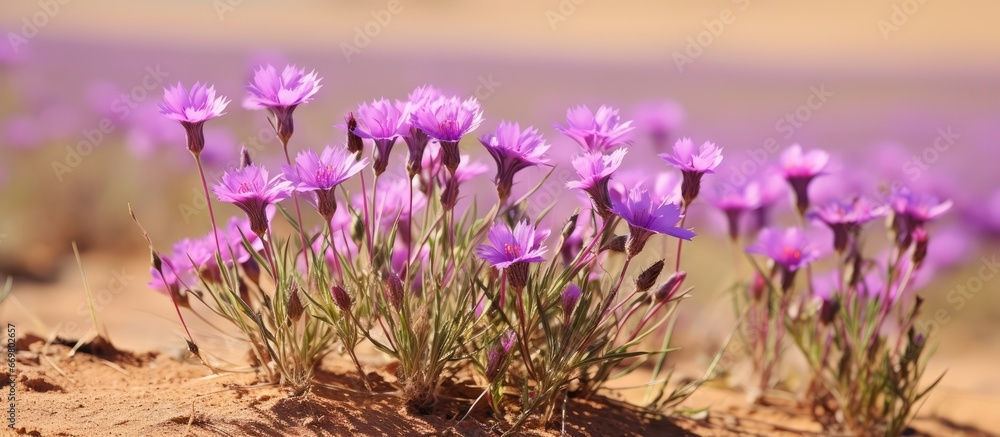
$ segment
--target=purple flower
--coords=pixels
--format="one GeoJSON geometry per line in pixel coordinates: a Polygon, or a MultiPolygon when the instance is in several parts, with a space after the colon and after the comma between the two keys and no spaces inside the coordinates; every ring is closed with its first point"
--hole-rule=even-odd
{"type": "Polygon", "coordinates": [[[485,376],[491,382],[495,381],[513,345],[516,338],[516,333],[512,330],[508,328],[496,341],[492,346],[487,349],[487,360],[485,368],[485,376]]]}
{"type": "Polygon", "coordinates": [[[286,165],[282,166],[284,179],[290,182],[295,191],[302,192],[314,192],[316,196],[315,203],[318,212],[329,222],[332,218],[337,208],[335,196],[335,188],[342,183],[361,171],[368,163],[366,159],[355,161],[354,156],[344,148],[327,146],[319,156],[311,149],[304,150],[297,155],[294,166],[286,165]]]}
{"type": "Polygon", "coordinates": [[[220,201],[234,204],[242,209],[249,218],[251,231],[262,239],[268,228],[268,219],[266,213],[266,207],[290,196],[293,188],[292,183],[277,177],[268,180],[268,171],[260,165],[254,164],[238,169],[232,169],[224,173],[219,183],[214,186],[213,190],[220,201]]]}
{"type": "Polygon", "coordinates": [[[796,204],[799,214],[804,216],[809,205],[808,186],[814,178],[822,174],[829,161],[829,153],[818,149],[803,153],[802,147],[796,143],[783,151],[780,158],[781,172],[796,194],[796,204]]]}
{"type": "Polygon", "coordinates": [[[678,139],[673,147],[673,153],[665,153],[658,155],[663,159],[684,172],[709,173],[713,173],[715,168],[720,164],[723,158],[722,153],[722,149],[717,147],[714,143],[707,141],[700,146],[696,148],[695,143],[689,138],[685,138],[678,139]]]}
{"type": "Polygon", "coordinates": [[[174,253],[172,258],[174,261],[173,267],[181,268],[189,273],[193,277],[200,277],[207,280],[217,277],[218,268],[215,257],[216,249],[212,234],[203,237],[193,239],[189,238],[185,238],[177,242],[173,247],[174,253]]]}
{"type": "Polygon", "coordinates": [[[257,68],[254,73],[253,81],[246,88],[249,94],[244,101],[244,106],[248,109],[268,109],[274,117],[275,130],[282,142],[286,144],[293,132],[292,114],[297,106],[309,102],[321,88],[320,81],[315,70],[307,74],[304,69],[299,69],[294,65],[287,65],[280,75],[274,67],[269,64],[257,68]]]}
{"type": "Polygon", "coordinates": [[[711,142],[706,142],[696,149],[693,141],[689,138],[682,138],[675,143],[672,154],[663,153],[659,156],[683,172],[682,196],[685,204],[690,204],[697,196],[700,190],[700,183],[704,173],[714,173],[714,169],[720,164],[723,158],[721,149],[711,142]]]}
{"type": "Polygon", "coordinates": [[[489,231],[487,236],[489,243],[478,247],[476,253],[478,257],[488,262],[495,268],[499,270],[505,270],[510,284],[515,290],[522,290],[527,283],[528,277],[528,263],[544,261],[546,247],[541,245],[549,237],[549,230],[537,230],[525,220],[517,223],[513,229],[504,224],[495,224],[489,231]]]}
{"type": "Polygon", "coordinates": [[[637,109],[635,118],[638,129],[650,138],[656,150],[667,150],[670,138],[683,122],[684,116],[682,108],[676,103],[672,101],[657,101],[644,104],[637,109]]]}
{"type": "Polygon", "coordinates": [[[509,196],[515,174],[525,168],[544,164],[548,162],[544,155],[549,148],[541,134],[537,130],[530,126],[522,131],[518,123],[509,123],[502,120],[494,133],[486,133],[479,139],[496,162],[497,170],[495,181],[500,203],[504,203],[509,196]]]}
{"type": "Polygon", "coordinates": [[[764,255],[770,258],[780,267],[783,274],[782,284],[785,291],[791,287],[795,272],[819,258],[819,252],[811,245],[802,229],[794,227],[781,230],[773,228],[766,228],[762,230],[756,243],[747,248],[747,252],[764,255]]]}
{"type": "Polygon", "coordinates": [[[380,99],[369,103],[363,103],[359,106],[357,116],[357,126],[353,131],[359,138],[372,139],[375,143],[373,168],[377,176],[384,173],[388,165],[390,153],[398,137],[409,131],[409,108],[405,107],[401,109],[386,99],[380,99]]]}
{"type": "Polygon", "coordinates": [[[205,144],[203,129],[204,122],[224,114],[225,107],[230,103],[224,96],[216,96],[215,87],[197,82],[187,91],[180,82],[174,86],[164,90],[164,102],[158,105],[161,114],[181,123],[186,131],[189,151],[196,155],[200,154],[205,144]]]}
{"type": "Polygon", "coordinates": [[[450,98],[440,97],[416,109],[412,117],[412,123],[429,136],[440,141],[443,152],[443,163],[453,174],[458,167],[460,160],[458,144],[462,137],[477,128],[483,120],[483,115],[479,102],[473,97],[463,102],[456,96],[450,98]]]}
{"type": "Polygon", "coordinates": [[[147,285],[157,291],[165,294],[169,296],[180,306],[189,307],[188,300],[186,293],[182,293],[189,287],[187,284],[193,284],[196,280],[189,269],[176,268],[176,262],[169,258],[160,256],[161,271],[156,269],[156,267],[151,267],[151,273],[152,279],[147,285]]]}
{"type": "Polygon", "coordinates": [[[621,122],[618,114],[618,110],[611,107],[602,105],[596,112],[592,112],[587,106],[581,105],[567,110],[566,126],[554,125],[557,130],[579,143],[588,153],[601,152],[606,152],[613,148],[630,144],[629,135],[634,128],[631,121],[621,122]]]}
{"type": "Polygon", "coordinates": [[[568,182],[567,187],[573,189],[579,189],[587,193],[591,199],[595,210],[602,218],[607,219],[611,214],[611,201],[608,189],[608,185],[612,174],[619,168],[626,153],[626,149],[621,148],[608,155],[598,152],[588,153],[573,159],[572,163],[581,180],[568,182]]]}
{"type": "MultiPolygon", "coordinates": [[[[407,170],[411,179],[420,172],[424,151],[429,142],[430,138],[426,133],[412,122],[412,115],[404,121],[402,138],[407,145],[408,151],[407,170]]],[[[423,85],[410,93],[406,102],[396,101],[396,108],[409,114],[415,113],[417,109],[425,107],[428,103],[441,97],[441,91],[429,85],[423,85]]]]}
{"type": "Polygon", "coordinates": [[[886,213],[885,207],[877,207],[864,198],[855,198],[848,201],[833,201],[814,209],[810,216],[823,222],[834,232],[834,247],[838,252],[842,252],[846,249],[850,233],[856,231],[862,225],[886,213]]]}
{"type": "Polygon", "coordinates": [[[943,201],[934,196],[916,192],[906,188],[894,190],[891,199],[891,207],[895,213],[906,217],[907,220],[917,226],[922,225],[938,217],[948,211],[952,207],[953,203],[949,200],[943,201]]]}
{"type": "Polygon", "coordinates": [[[689,240],[696,235],[692,231],[676,226],[681,217],[680,208],[675,204],[666,203],[662,201],[654,201],[646,190],[635,188],[622,200],[612,199],[612,211],[628,223],[630,232],[626,246],[626,254],[630,259],[641,252],[648,238],[654,234],[664,234],[673,236],[680,239],[689,240]]]}
{"type": "Polygon", "coordinates": [[[890,205],[893,211],[892,229],[896,235],[896,241],[901,249],[908,248],[913,238],[913,233],[924,226],[928,222],[949,211],[953,204],[950,200],[943,201],[934,196],[916,192],[906,187],[893,190],[890,200],[890,205]]]}
{"type": "Polygon", "coordinates": [[[731,188],[713,197],[709,197],[709,202],[719,209],[725,214],[727,219],[730,238],[735,241],[739,238],[740,230],[740,220],[743,214],[748,211],[752,211],[760,207],[761,201],[760,186],[755,182],[750,182],[743,186],[738,188],[731,188]]]}

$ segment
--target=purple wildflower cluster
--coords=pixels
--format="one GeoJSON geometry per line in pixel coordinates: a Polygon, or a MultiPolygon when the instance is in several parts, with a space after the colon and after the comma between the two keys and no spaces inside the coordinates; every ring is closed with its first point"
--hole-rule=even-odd
{"type": "MultiPolygon", "coordinates": [[[[212,186],[216,201],[236,205],[246,215],[217,227],[204,171],[200,172],[211,215],[212,234],[178,242],[169,257],[155,253],[151,286],[171,296],[183,324],[181,307],[192,312],[190,293],[245,331],[251,349],[275,381],[306,388],[315,361],[337,341],[353,360],[365,385],[371,387],[353,349],[364,340],[398,361],[403,394],[417,408],[431,408],[452,361],[470,359],[486,378],[490,407],[502,412],[506,386],[528,387],[535,394],[523,396],[517,427],[531,414],[551,410],[572,383],[586,394],[600,389],[643,336],[674,317],[677,305],[691,290],[681,263],[683,243],[696,237],[685,221],[708,180],[716,188],[705,197],[727,220],[729,238],[735,248],[745,247],[754,275],[743,284],[749,293],[734,297],[746,314],[745,340],[763,391],[774,387],[775,369],[790,330],[804,351],[816,370],[846,364],[866,384],[886,383],[848,363],[862,349],[895,365],[910,365],[920,358],[901,353],[917,346],[914,334],[904,343],[920,301],[907,292],[929,255],[930,227],[952,204],[907,188],[895,188],[883,202],[859,195],[815,203],[809,188],[818,176],[836,177],[827,152],[790,145],[773,168],[739,187],[725,186],[712,174],[725,169],[722,149],[713,142],[678,137],[655,169],[627,166],[626,157],[633,149],[633,121],[621,119],[616,108],[579,106],[568,109],[565,123],[554,128],[580,146],[576,153],[551,153],[565,147],[548,141],[539,129],[504,120],[477,140],[494,162],[492,210],[482,215],[471,182],[492,169],[461,151],[460,144],[485,121],[478,100],[448,95],[429,85],[418,87],[403,100],[373,99],[345,116],[346,142],[289,154],[294,109],[313,100],[321,88],[319,75],[290,65],[280,72],[269,64],[255,70],[244,107],[269,110],[276,137],[282,141],[286,162],[275,175],[243,153],[240,166],[227,169],[212,186]],[[566,154],[577,177],[564,185],[581,194],[585,207],[560,224],[547,216],[558,210],[558,200],[538,213],[527,205],[540,184],[518,199],[514,182],[545,181],[527,169],[552,167],[566,154]],[[862,233],[871,221],[889,214],[890,245],[881,256],[869,256],[862,233]],[[779,228],[771,216],[786,190],[799,225],[779,228]],[[402,138],[408,155],[399,172],[391,167],[394,145],[402,138]],[[297,236],[284,239],[273,219],[279,210],[297,236]],[[676,240],[673,270],[661,278],[667,256],[666,245],[676,240]],[[296,195],[304,195],[318,214],[302,216],[296,195]],[[834,270],[814,274],[832,252],[834,270]],[[311,343],[308,355],[282,338],[311,343]],[[832,232],[831,251],[815,235],[832,232]],[[645,269],[635,269],[640,257],[655,258],[645,269]],[[285,212],[282,202],[292,198],[296,215],[285,212]],[[363,171],[371,162],[375,180],[369,184],[363,171]]],[[[189,91],[179,84],[166,90],[161,112],[184,126],[189,148],[201,169],[201,152],[210,149],[201,130],[206,121],[222,115],[229,101],[211,86],[196,83],[189,91]]],[[[658,151],[676,134],[680,113],[675,107],[655,107],[643,112],[640,124],[658,151]]],[[[853,402],[866,396],[816,378],[817,392],[830,394],[857,423],[882,423],[853,402]]],[[[195,338],[188,334],[189,346],[196,355],[195,338]]],[[[898,374],[894,384],[912,383],[898,374]]],[[[738,256],[732,270],[741,270],[738,256]]]]}

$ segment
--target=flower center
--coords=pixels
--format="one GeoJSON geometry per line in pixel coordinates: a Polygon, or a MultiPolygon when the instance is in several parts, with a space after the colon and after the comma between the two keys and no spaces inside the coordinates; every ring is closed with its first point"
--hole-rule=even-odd
{"type": "Polygon", "coordinates": [[[798,262],[801,258],[802,254],[800,250],[795,248],[787,247],[783,249],[783,257],[787,260],[794,262],[798,262]]]}
{"type": "Polygon", "coordinates": [[[521,256],[521,249],[519,245],[504,244],[504,248],[506,255],[510,258],[515,258],[521,256]]]}
{"type": "Polygon", "coordinates": [[[252,184],[248,182],[242,182],[238,188],[238,192],[242,194],[245,193],[253,192],[254,188],[252,184]]]}

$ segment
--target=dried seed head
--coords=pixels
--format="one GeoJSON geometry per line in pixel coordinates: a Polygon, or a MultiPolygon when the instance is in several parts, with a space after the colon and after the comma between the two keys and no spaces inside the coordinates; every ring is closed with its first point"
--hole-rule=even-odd
{"type": "Polygon", "coordinates": [[[572,215],[563,227],[561,235],[562,239],[565,240],[569,238],[572,234],[575,231],[579,215],[578,213],[572,215]]]}
{"type": "Polygon", "coordinates": [[[155,249],[150,248],[151,258],[151,264],[153,268],[162,275],[162,260],[158,253],[155,249]]]}
{"type": "Polygon", "coordinates": [[[299,288],[297,284],[293,283],[289,288],[289,296],[287,305],[288,315],[293,322],[296,322],[300,320],[304,312],[304,308],[299,293],[299,288]]]}
{"type": "Polygon", "coordinates": [[[636,289],[640,292],[644,292],[652,288],[659,276],[664,266],[664,260],[659,260],[641,273],[636,280],[636,289]]]}
{"type": "Polygon", "coordinates": [[[654,299],[658,302],[668,301],[672,299],[678,289],[679,289],[686,277],[686,272],[682,271],[678,271],[671,275],[664,284],[653,292],[654,299]]]}
{"type": "Polygon", "coordinates": [[[331,289],[331,294],[333,299],[335,303],[341,310],[345,312],[349,312],[353,303],[352,299],[346,290],[342,287],[338,285],[334,285],[331,289]]]}

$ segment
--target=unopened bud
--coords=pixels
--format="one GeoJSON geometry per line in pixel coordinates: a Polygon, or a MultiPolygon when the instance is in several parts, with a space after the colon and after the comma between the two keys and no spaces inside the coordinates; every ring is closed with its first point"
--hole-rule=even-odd
{"type": "Polygon", "coordinates": [[[627,236],[623,235],[619,235],[614,237],[606,244],[600,248],[601,252],[608,250],[616,252],[625,252],[627,236]]]}
{"type": "Polygon", "coordinates": [[[253,162],[247,149],[244,145],[240,152],[240,161],[239,168],[241,169],[249,166],[253,164],[253,162]]]}
{"type": "Polygon", "coordinates": [[[334,301],[337,306],[344,312],[349,312],[353,303],[352,299],[344,288],[338,285],[334,285],[331,289],[331,294],[334,301]]]}
{"type": "Polygon", "coordinates": [[[564,241],[569,238],[575,230],[577,224],[579,213],[573,214],[565,224],[562,230],[561,236],[564,241]]]}
{"type": "Polygon", "coordinates": [[[300,320],[304,312],[304,308],[299,293],[299,289],[298,285],[293,283],[289,288],[289,296],[287,305],[288,315],[292,322],[296,322],[300,320]]]}
{"type": "Polygon", "coordinates": [[[686,272],[682,271],[678,271],[671,275],[663,285],[656,290],[653,294],[654,299],[658,302],[667,301],[671,300],[676,292],[683,283],[686,277],[686,272]]]}
{"type": "Polygon", "coordinates": [[[652,288],[659,276],[664,266],[664,260],[659,260],[641,273],[636,280],[636,289],[640,292],[644,292],[652,288]]]}
{"type": "Polygon", "coordinates": [[[395,273],[387,273],[383,272],[383,282],[385,289],[385,294],[390,303],[397,311],[401,310],[404,296],[404,286],[399,276],[395,273]]]}
{"type": "Polygon", "coordinates": [[[578,303],[582,295],[582,291],[576,284],[570,284],[563,292],[561,295],[561,299],[564,313],[564,320],[568,321],[571,315],[578,303]]]}
{"type": "Polygon", "coordinates": [[[363,139],[354,133],[354,132],[358,124],[352,113],[349,113],[345,120],[347,124],[347,150],[356,154],[363,150],[363,139]]]}

